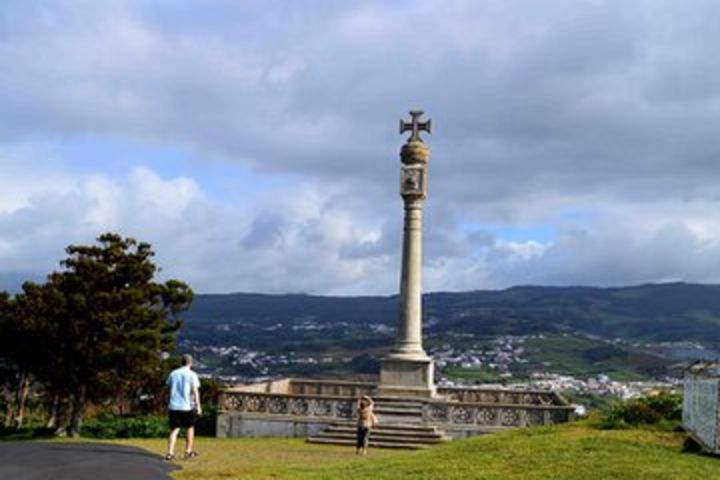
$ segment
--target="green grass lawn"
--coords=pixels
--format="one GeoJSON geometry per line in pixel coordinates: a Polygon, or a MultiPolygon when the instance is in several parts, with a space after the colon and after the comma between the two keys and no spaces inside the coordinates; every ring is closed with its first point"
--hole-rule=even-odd
{"type": "MultiPolygon", "coordinates": [[[[684,434],[634,430],[598,430],[582,423],[562,426],[519,430],[454,442],[423,451],[401,451],[371,450],[367,458],[356,457],[352,448],[310,445],[299,439],[223,439],[199,438],[196,446],[202,456],[190,461],[177,461],[183,468],[172,475],[178,480],[255,479],[402,479],[406,478],[434,480],[501,479],[581,479],[585,480],[628,479],[710,479],[720,477],[720,459],[681,451],[684,434]]],[[[165,443],[161,440],[131,440],[116,442],[139,446],[160,454],[164,451],[165,443]]]]}

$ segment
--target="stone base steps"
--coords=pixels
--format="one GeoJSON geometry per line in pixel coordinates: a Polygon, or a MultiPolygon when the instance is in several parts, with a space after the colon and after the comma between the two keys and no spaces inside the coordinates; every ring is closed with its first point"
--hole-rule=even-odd
{"type": "MultiPolygon", "coordinates": [[[[449,441],[450,437],[446,436],[444,432],[432,426],[412,425],[397,425],[378,425],[372,429],[369,441],[369,446],[380,448],[415,449],[421,449],[449,441]]],[[[307,439],[308,443],[344,445],[354,446],[356,442],[356,434],[357,426],[351,422],[344,422],[334,424],[318,434],[307,439]]]]}
{"type": "Polygon", "coordinates": [[[423,403],[419,401],[415,401],[401,398],[387,397],[379,397],[374,399],[374,412],[378,418],[380,424],[397,424],[422,423],[422,413],[423,403]]]}

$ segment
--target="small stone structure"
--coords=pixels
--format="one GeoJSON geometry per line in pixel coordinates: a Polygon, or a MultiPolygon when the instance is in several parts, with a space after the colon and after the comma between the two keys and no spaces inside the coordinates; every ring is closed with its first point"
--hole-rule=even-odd
{"type": "Polygon", "coordinates": [[[683,427],[693,439],[699,443],[705,451],[715,454],[720,454],[720,362],[696,362],[685,371],[684,385],[683,408],[683,427]]]}

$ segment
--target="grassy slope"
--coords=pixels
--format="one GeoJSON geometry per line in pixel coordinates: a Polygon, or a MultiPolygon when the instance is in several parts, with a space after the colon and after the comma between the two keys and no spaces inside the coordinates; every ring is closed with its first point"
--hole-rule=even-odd
{"type": "MultiPolygon", "coordinates": [[[[179,462],[184,468],[173,474],[177,480],[204,478],[208,480],[237,478],[250,479],[372,479],[376,480],[405,478],[422,479],[575,479],[689,479],[716,478],[720,469],[720,459],[680,452],[684,435],[640,430],[600,431],[580,424],[566,426],[520,430],[455,442],[420,452],[395,452],[373,449],[367,458],[356,458],[351,448],[308,445],[296,439],[199,439],[198,449],[203,455],[190,462],[179,462]]],[[[161,454],[165,443],[158,440],[133,440],[129,442],[161,454]]]]}
{"type": "MultiPolygon", "coordinates": [[[[544,339],[534,338],[527,341],[525,345],[526,351],[526,356],[530,362],[526,368],[531,369],[542,369],[543,362],[550,362],[550,366],[545,370],[560,373],[583,376],[596,375],[600,373],[607,374],[615,380],[640,380],[644,378],[630,351],[615,347],[608,347],[606,343],[570,335],[546,335],[544,339]],[[597,358],[589,357],[588,354],[601,349],[605,354],[596,355],[597,358]]],[[[657,359],[658,365],[663,365],[662,361],[657,359]]]]}

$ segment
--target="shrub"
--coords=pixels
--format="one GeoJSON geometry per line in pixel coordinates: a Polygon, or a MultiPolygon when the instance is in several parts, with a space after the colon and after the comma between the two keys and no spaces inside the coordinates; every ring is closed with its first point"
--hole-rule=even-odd
{"type": "Polygon", "coordinates": [[[638,398],[616,403],[602,414],[599,426],[606,429],[613,429],[643,426],[651,426],[664,430],[674,430],[679,427],[682,416],[682,395],[675,393],[663,393],[651,396],[638,398]]]}
{"type": "Polygon", "coordinates": [[[22,428],[18,429],[14,427],[8,427],[0,426],[0,441],[12,441],[36,439],[51,438],[54,436],[54,429],[43,426],[23,426],[22,428]]]}
{"type": "Polygon", "coordinates": [[[196,420],[195,429],[196,435],[205,436],[215,436],[216,432],[217,406],[210,406],[202,410],[203,414],[196,420]]]}
{"type": "Polygon", "coordinates": [[[82,427],[82,435],[87,437],[107,439],[118,438],[157,438],[166,437],[169,433],[169,428],[167,422],[167,418],[163,416],[140,416],[136,417],[128,416],[116,416],[108,414],[104,414],[95,418],[87,420],[82,427]]]}

